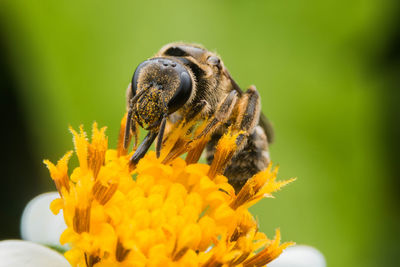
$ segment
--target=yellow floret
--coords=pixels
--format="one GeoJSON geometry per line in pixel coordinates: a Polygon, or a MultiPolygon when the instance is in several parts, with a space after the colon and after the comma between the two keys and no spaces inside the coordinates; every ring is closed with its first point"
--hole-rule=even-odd
{"type": "MultiPolygon", "coordinates": [[[[196,156],[191,157],[189,163],[177,156],[183,153],[197,150],[193,142],[189,145],[190,140],[186,133],[189,126],[181,125],[169,134],[162,156],[158,159],[154,152],[148,152],[133,170],[129,164],[130,154],[123,151],[121,134],[117,150],[107,149],[107,139],[104,128],[99,130],[94,123],[92,141],[88,141],[81,126],[79,133],[71,129],[74,137],[75,150],[79,160],[79,166],[68,175],[67,164],[72,152],[67,153],[56,165],[45,161],[60,194],[60,198],[53,201],[51,208],[55,214],[62,208],[67,228],[60,238],[61,243],[68,243],[71,249],[64,254],[72,266],[231,266],[235,265],[248,266],[261,266],[275,259],[290,243],[280,244],[280,233],[278,229],[275,239],[271,240],[258,231],[257,222],[246,209],[266,195],[270,194],[292,180],[281,182],[275,181],[277,172],[270,167],[251,178],[237,195],[220,170],[228,163],[224,162],[234,150],[235,135],[229,133],[222,138],[217,147],[217,162],[211,166],[191,162],[196,156]],[[179,142],[185,143],[185,148],[179,148],[179,142]]],[[[204,142],[197,142],[200,146],[204,146],[204,142]]],[[[125,119],[120,126],[124,129],[125,119]]]]}

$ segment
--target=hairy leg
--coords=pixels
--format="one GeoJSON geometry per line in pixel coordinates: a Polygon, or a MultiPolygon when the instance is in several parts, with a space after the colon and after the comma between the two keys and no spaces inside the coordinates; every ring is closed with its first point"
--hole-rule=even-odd
{"type": "MultiPolygon", "coordinates": [[[[268,143],[266,135],[262,127],[258,126],[260,114],[260,98],[256,88],[252,85],[238,101],[236,109],[236,118],[232,119],[232,127],[234,131],[242,131],[243,133],[239,135],[236,142],[238,146],[238,150],[234,155],[230,162],[225,169],[224,174],[228,179],[230,184],[234,187],[236,192],[240,191],[240,190],[249,178],[250,178],[256,173],[266,168],[269,163],[268,143]]],[[[213,135],[206,148],[207,154],[207,160],[210,164],[214,158],[215,146],[217,145],[218,141],[226,131],[226,126],[221,126],[213,135]]]]}

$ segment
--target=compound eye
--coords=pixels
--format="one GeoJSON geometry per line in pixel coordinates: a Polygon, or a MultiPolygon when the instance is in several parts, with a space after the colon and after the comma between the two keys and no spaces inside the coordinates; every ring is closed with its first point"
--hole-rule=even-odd
{"type": "Polygon", "coordinates": [[[179,62],[166,58],[152,58],[141,63],[136,69],[133,76],[132,81],[132,96],[135,96],[137,92],[138,82],[139,77],[144,74],[142,70],[147,69],[144,71],[148,73],[146,81],[149,82],[154,83],[158,85],[160,89],[169,91],[174,93],[167,104],[169,114],[173,113],[185,104],[188,100],[192,92],[192,81],[187,69],[179,62]],[[159,77],[160,74],[164,74],[174,79],[179,79],[179,83],[169,83],[167,79],[163,78],[163,76],[159,77]],[[149,72],[148,68],[158,70],[154,73],[149,72]],[[176,84],[177,84],[179,88],[170,88],[176,84]],[[165,84],[166,81],[169,84],[165,84]]]}
{"type": "Polygon", "coordinates": [[[218,57],[214,56],[209,56],[207,59],[207,63],[211,65],[218,66],[220,65],[220,59],[218,57]]]}
{"type": "Polygon", "coordinates": [[[147,60],[141,63],[140,63],[136,69],[132,78],[132,96],[135,96],[137,91],[137,86],[138,78],[140,74],[140,73],[143,68],[144,67],[150,63],[150,62],[151,61],[147,60]]]}
{"type": "Polygon", "coordinates": [[[173,96],[168,103],[168,113],[170,114],[174,112],[184,105],[188,100],[189,99],[192,92],[192,81],[190,76],[186,69],[180,64],[178,63],[176,68],[179,74],[180,82],[180,84],[173,96]]]}

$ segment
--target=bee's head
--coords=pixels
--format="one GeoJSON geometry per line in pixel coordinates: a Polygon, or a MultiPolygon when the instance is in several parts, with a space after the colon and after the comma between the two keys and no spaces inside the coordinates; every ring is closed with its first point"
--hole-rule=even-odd
{"type": "Polygon", "coordinates": [[[140,126],[148,130],[158,128],[163,118],[181,108],[190,98],[192,91],[192,80],[188,71],[183,65],[176,61],[166,58],[152,58],[141,63],[136,69],[132,79],[132,97],[131,106],[133,115],[140,126]]]}

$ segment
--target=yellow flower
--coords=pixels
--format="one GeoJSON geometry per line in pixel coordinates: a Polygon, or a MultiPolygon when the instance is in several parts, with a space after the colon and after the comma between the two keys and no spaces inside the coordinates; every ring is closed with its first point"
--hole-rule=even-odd
{"type": "Polygon", "coordinates": [[[247,209],[256,202],[292,181],[276,181],[277,169],[270,166],[250,179],[237,195],[225,176],[221,174],[233,155],[236,148],[234,140],[239,133],[228,132],[219,142],[213,164],[209,165],[197,163],[201,153],[210,137],[206,135],[194,141],[191,138],[200,132],[205,124],[199,126],[196,131],[188,131],[195,125],[184,122],[177,125],[169,125],[169,132],[163,145],[160,158],[150,151],[136,166],[129,166],[130,153],[123,149],[123,131],[126,121],[126,117],[122,120],[117,150],[108,149],[108,141],[105,135],[105,127],[99,130],[95,122],[91,142],[87,140],[86,134],[81,126],[79,132],[71,129],[74,138],[75,150],[80,165],[68,175],[68,161],[72,155],[70,151],[54,165],[48,160],[44,161],[48,168],[61,197],[52,202],[51,209],[56,215],[62,208],[67,228],[60,238],[62,244],[68,243],[71,249],[64,254],[71,266],[263,266],[279,256],[282,250],[295,243],[289,242],[280,245],[280,233],[277,229],[275,239],[270,239],[258,230],[257,222],[247,209]],[[187,153],[186,161],[178,156],[187,153]]]}

